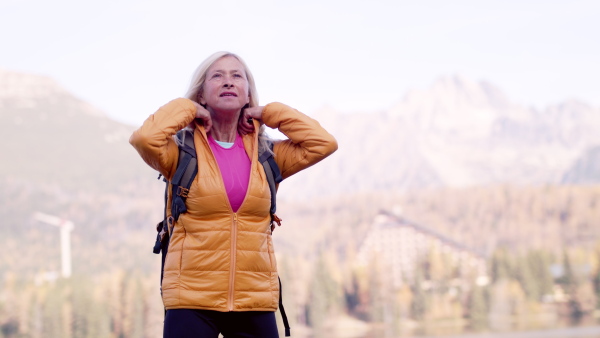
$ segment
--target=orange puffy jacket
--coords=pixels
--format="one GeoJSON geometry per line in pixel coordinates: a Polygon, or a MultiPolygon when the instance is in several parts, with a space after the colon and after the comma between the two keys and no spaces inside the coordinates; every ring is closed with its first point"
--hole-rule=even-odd
{"type": "MultiPolygon", "coordinates": [[[[256,132],[243,136],[244,147],[252,162],[248,190],[245,198],[237,213],[232,211],[218,165],[210,149],[204,128],[197,123],[194,133],[194,139],[198,161],[198,174],[192,184],[186,203],[188,212],[181,215],[174,226],[166,260],[162,287],[163,301],[166,309],[204,309],[220,311],[275,311],[278,305],[279,293],[278,277],[270,226],[270,192],[264,170],[258,160],[258,138],[256,132]]],[[[271,103],[264,107],[262,119],[267,126],[277,129],[287,136],[287,140],[275,141],[273,150],[283,179],[322,160],[337,149],[337,141],[313,119],[281,103],[271,103]]],[[[169,102],[148,118],[140,128],[131,135],[130,141],[147,164],[158,171],[169,180],[175,172],[179,154],[178,147],[173,138],[177,131],[185,127],[195,119],[196,108],[189,99],[180,98],[169,102]]]]}

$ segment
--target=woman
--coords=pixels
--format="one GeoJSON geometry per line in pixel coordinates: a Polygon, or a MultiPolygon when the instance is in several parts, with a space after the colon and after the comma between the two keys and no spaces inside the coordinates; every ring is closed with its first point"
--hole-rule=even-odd
{"type": "Polygon", "coordinates": [[[336,140],[313,119],[281,103],[259,106],[253,77],[241,58],[232,53],[220,52],[212,55],[199,66],[194,75],[186,97],[173,100],[151,115],[131,137],[130,141],[146,163],[170,180],[177,167],[179,151],[173,136],[186,125],[194,129],[194,140],[198,161],[198,173],[189,191],[186,203],[188,211],[181,215],[174,225],[165,264],[162,292],[163,301],[167,311],[164,328],[164,337],[174,338],[195,337],[217,337],[220,332],[226,337],[278,337],[274,313],[278,307],[279,291],[277,269],[271,236],[270,193],[264,170],[257,159],[259,150],[269,146],[263,123],[282,132],[288,139],[273,142],[274,157],[284,179],[316,163],[337,150],[336,140]]]}

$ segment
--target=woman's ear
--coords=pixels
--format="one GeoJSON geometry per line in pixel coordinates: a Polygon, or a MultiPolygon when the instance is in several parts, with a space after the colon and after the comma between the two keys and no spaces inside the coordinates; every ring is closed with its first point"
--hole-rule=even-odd
{"type": "Polygon", "coordinates": [[[207,105],[206,104],[206,102],[203,98],[202,92],[200,90],[197,94],[197,99],[199,103],[203,106],[207,105]]]}

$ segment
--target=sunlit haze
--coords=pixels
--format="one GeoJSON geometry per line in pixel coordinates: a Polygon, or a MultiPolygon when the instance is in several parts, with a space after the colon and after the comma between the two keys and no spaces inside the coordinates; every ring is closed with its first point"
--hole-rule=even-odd
{"type": "Polygon", "coordinates": [[[74,94],[104,111],[113,118],[137,126],[158,107],[171,99],[184,94],[192,72],[203,59],[215,51],[226,50],[237,53],[245,59],[256,77],[261,104],[278,100],[308,113],[326,105],[343,112],[384,110],[401,100],[407,89],[427,87],[439,76],[458,74],[474,80],[487,80],[505,91],[510,99],[518,103],[540,107],[573,98],[595,105],[600,105],[600,46],[598,42],[600,1],[321,1],[140,1],[3,0],[0,4],[0,68],[49,76],[74,94]]]}

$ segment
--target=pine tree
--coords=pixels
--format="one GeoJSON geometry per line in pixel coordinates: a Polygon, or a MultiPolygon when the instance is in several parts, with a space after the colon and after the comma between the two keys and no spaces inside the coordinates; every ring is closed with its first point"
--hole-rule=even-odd
{"type": "Polygon", "coordinates": [[[600,268],[598,268],[593,279],[593,284],[597,302],[596,303],[596,308],[599,309],[600,309],[600,268]]]}
{"type": "Polygon", "coordinates": [[[138,272],[128,275],[124,282],[124,289],[123,293],[124,297],[124,314],[125,314],[123,331],[125,336],[133,338],[143,338],[144,316],[144,297],[142,284],[138,272]]]}
{"type": "Polygon", "coordinates": [[[488,310],[490,321],[489,321],[491,329],[506,329],[510,322],[511,310],[510,287],[511,281],[507,277],[492,284],[490,288],[489,307],[489,312],[488,310]]]}
{"type": "Polygon", "coordinates": [[[125,337],[124,326],[125,311],[123,301],[124,303],[124,285],[125,275],[122,270],[117,270],[110,275],[109,287],[107,291],[107,296],[111,327],[111,333],[117,337],[125,337]]]}
{"type": "Polygon", "coordinates": [[[73,314],[73,320],[72,324],[73,328],[73,337],[88,337],[90,317],[91,316],[90,311],[95,305],[91,298],[92,293],[90,280],[86,278],[76,277],[72,277],[71,282],[72,288],[71,301],[75,310],[73,314]]]}
{"type": "Polygon", "coordinates": [[[571,319],[577,321],[583,316],[583,312],[578,301],[576,296],[578,288],[580,283],[576,274],[573,268],[571,260],[566,250],[563,253],[564,274],[561,278],[561,283],[564,289],[569,296],[569,304],[571,311],[571,319]]]}
{"type": "Polygon", "coordinates": [[[411,308],[411,313],[412,317],[416,320],[420,320],[424,319],[427,312],[428,306],[428,301],[426,293],[423,287],[423,281],[424,283],[422,268],[417,267],[415,271],[415,279],[413,287],[413,296],[411,308]]]}
{"type": "Polygon", "coordinates": [[[319,333],[324,327],[325,321],[336,307],[341,305],[341,288],[332,277],[332,267],[327,262],[324,255],[321,253],[315,264],[312,281],[310,285],[310,301],[308,305],[308,314],[309,324],[319,333]]]}
{"type": "Polygon", "coordinates": [[[488,313],[488,307],[486,299],[485,294],[484,288],[476,285],[472,288],[468,311],[471,327],[475,330],[480,330],[487,327],[488,313]]]}
{"type": "Polygon", "coordinates": [[[60,281],[50,287],[50,285],[46,286],[46,291],[43,303],[42,336],[45,337],[61,337],[65,336],[62,306],[65,302],[63,295],[63,289],[60,284],[62,283],[60,281]]]}
{"type": "Polygon", "coordinates": [[[539,301],[541,293],[533,275],[531,267],[528,260],[526,256],[521,256],[517,258],[516,265],[517,279],[529,300],[539,301]]]}
{"type": "Polygon", "coordinates": [[[112,337],[114,336],[111,331],[111,324],[110,311],[106,297],[107,292],[108,292],[106,284],[104,280],[102,283],[97,283],[95,288],[92,290],[92,299],[94,306],[89,310],[89,314],[87,334],[84,338],[97,338],[112,337]]]}
{"type": "Polygon", "coordinates": [[[572,292],[576,287],[578,281],[572,266],[571,260],[566,250],[563,253],[563,274],[560,281],[564,288],[568,292],[572,292]]]}
{"type": "Polygon", "coordinates": [[[596,297],[597,302],[596,303],[596,309],[600,309],[600,247],[597,247],[595,254],[596,254],[596,268],[593,274],[593,278],[592,281],[594,290],[596,297]]]}
{"type": "Polygon", "coordinates": [[[382,296],[382,289],[384,288],[383,273],[381,266],[378,264],[380,260],[374,259],[373,260],[368,273],[368,284],[369,306],[369,318],[371,322],[382,323],[384,320],[384,306],[385,308],[384,300],[382,296]]]}
{"type": "Polygon", "coordinates": [[[510,277],[510,265],[508,255],[504,249],[499,249],[493,252],[491,263],[491,276],[494,283],[504,279],[510,277]]]}
{"type": "Polygon", "coordinates": [[[553,286],[554,282],[550,270],[550,262],[548,253],[541,250],[534,250],[529,252],[527,256],[529,265],[533,274],[533,279],[540,294],[540,296],[551,294],[553,291],[553,286]]]}

